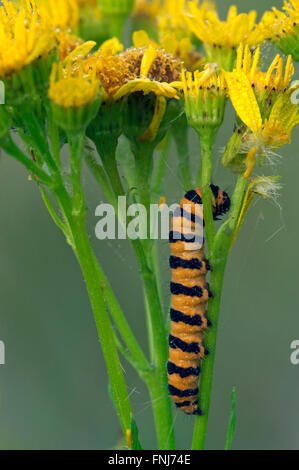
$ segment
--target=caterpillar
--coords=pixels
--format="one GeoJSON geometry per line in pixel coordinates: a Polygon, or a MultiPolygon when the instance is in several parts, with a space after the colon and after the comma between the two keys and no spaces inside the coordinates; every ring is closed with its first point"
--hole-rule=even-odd
{"type": "MultiPolygon", "coordinates": [[[[172,296],[171,317],[171,331],[169,340],[168,384],[169,392],[176,406],[188,415],[202,415],[198,401],[198,386],[202,360],[208,353],[204,346],[203,340],[206,329],[211,325],[208,320],[206,314],[207,303],[213,295],[206,280],[207,274],[211,269],[208,261],[205,257],[203,231],[204,224],[203,217],[202,192],[200,188],[188,192],[181,201],[178,209],[174,212],[170,235],[170,244],[171,248],[170,267],[172,271],[171,292],[172,296]]],[[[213,214],[215,221],[227,212],[231,206],[229,196],[218,187],[211,184],[211,189],[215,199],[213,206],[213,214]]]]}

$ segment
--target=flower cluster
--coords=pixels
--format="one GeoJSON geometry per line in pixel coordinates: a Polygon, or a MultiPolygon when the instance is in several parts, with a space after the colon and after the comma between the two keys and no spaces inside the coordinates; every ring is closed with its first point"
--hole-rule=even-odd
{"type": "MultiPolygon", "coordinates": [[[[49,214],[64,234],[81,266],[88,290],[110,378],[111,392],[129,448],[141,449],[118,356],[118,349],[138,372],[147,385],[152,399],[160,449],[174,449],[175,445],[167,381],[167,335],[159,283],[159,264],[150,219],[152,204],[163,209],[167,182],[174,186],[174,172],[191,199],[202,202],[206,242],[211,263],[210,279],[215,301],[210,298],[211,312],[200,311],[205,319],[210,318],[212,329],[218,322],[223,275],[230,249],[239,232],[251,203],[256,196],[275,200],[280,186],[278,177],[266,174],[265,163],[277,164],[277,150],[291,142],[293,132],[299,121],[297,97],[299,87],[292,82],[295,68],[293,62],[299,59],[299,0],[284,1],[281,11],[275,8],[265,14],[258,23],[256,11],[241,14],[234,5],[229,8],[226,19],[221,19],[215,3],[208,0],[9,0],[1,0],[0,6],[0,94],[5,88],[5,105],[0,95],[0,149],[23,165],[38,188],[49,214]],[[92,249],[86,224],[88,210],[82,174],[86,165],[118,218],[120,228],[126,228],[128,219],[134,225],[133,214],[127,206],[131,203],[142,208],[132,245],[140,266],[150,339],[151,359],[147,360],[132,331],[92,249]],[[212,184],[220,161],[232,179],[237,175],[230,209],[227,195],[212,184]],[[220,159],[213,149],[226,116],[234,128],[220,159]],[[265,41],[271,41],[267,48],[272,55],[270,62],[263,54],[265,41]],[[219,213],[226,217],[222,225],[214,223],[219,213]],[[288,55],[284,58],[273,50],[277,46],[288,55]],[[166,177],[167,168],[171,169],[171,179],[166,177]],[[197,139],[192,152],[189,145],[197,139]],[[125,198],[124,207],[117,203],[125,198]]],[[[191,259],[185,249],[186,257],[172,263],[191,278],[188,289],[198,304],[197,280],[203,264],[197,259],[191,259]]],[[[205,396],[203,412],[208,417],[214,353],[203,362],[210,364],[201,381],[205,396]]],[[[183,390],[174,388],[183,400],[198,393],[190,388],[190,374],[172,364],[168,373],[181,375],[183,390]]],[[[204,448],[206,418],[195,431],[194,448],[204,448]]],[[[206,348],[213,351],[216,345],[216,332],[207,336],[206,348]]],[[[180,216],[191,215],[192,226],[196,227],[198,217],[182,210],[180,216]]]]}
{"type": "Polygon", "coordinates": [[[51,116],[62,129],[86,129],[94,119],[93,129],[98,133],[113,127],[117,137],[123,132],[139,142],[160,142],[168,129],[178,118],[182,124],[184,118],[202,136],[209,132],[214,139],[223,121],[226,103],[229,98],[236,111],[236,126],[222,159],[223,165],[237,171],[245,171],[245,177],[250,178],[258,155],[261,162],[275,153],[276,149],[290,141],[293,129],[298,124],[297,105],[290,102],[293,90],[290,86],[294,70],[292,56],[296,57],[298,0],[283,3],[283,13],[274,8],[264,15],[260,23],[256,23],[256,12],[238,14],[237,7],[231,6],[225,21],[220,19],[214,3],[209,1],[157,0],[137,2],[133,15],[133,23],[142,18],[152,22],[152,28],[134,30],[132,36],[132,45],[126,49],[119,38],[112,36],[99,44],[97,39],[86,41],[78,35],[83,16],[89,11],[98,11],[92,15],[100,21],[108,21],[110,32],[116,30],[134,8],[131,0],[100,1],[62,0],[59,4],[50,0],[20,0],[13,2],[4,0],[0,10],[0,77],[5,83],[7,94],[7,105],[5,115],[9,114],[13,126],[17,129],[25,129],[16,106],[31,96],[33,112],[42,115],[45,129],[51,116]],[[282,57],[276,55],[267,70],[261,70],[261,45],[267,38],[279,43],[280,49],[290,52],[284,70],[282,57]],[[128,131],[131,122],[134,131],[128,131]],[[47,109],[53,110],[47,117],[47,109]]]}

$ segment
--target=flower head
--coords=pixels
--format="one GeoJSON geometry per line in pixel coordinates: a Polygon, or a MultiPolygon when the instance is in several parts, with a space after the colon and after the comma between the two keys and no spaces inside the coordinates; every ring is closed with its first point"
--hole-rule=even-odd
{"type": "Polygon", "coordinates": [[[95,117],[99,109],[101,103],[100,84],[99,80],[93,75],[85,75],[82,64],[78,65],[74,68],[72,60],[66,60],[58,64],[53,65],[50,82],[49,97],[51,101],[53,115],[57,124],[67,132],[75,133],[84,131],[95,117]]]}
{"type": "Polygon", "coordinates": [[[94,76],[84,74],[82,67],[77,71],[75,76],[73,75],[70,61],[65,68],[61,62],[58,66],[55,62],[53,66],[50,83],[49,98],[57,105],[64,108],[68,108],[73,107],[78,108],[88,104],[95,100],[99,93],[100,83],[98,79],[94,76]]]}
{"type": "Polygon", "coordinates": [[[226,151],[223,158],[223,162],[226,167],[229,164],[235,159],[236,155],[247,155],[246,162],[247,170],[244,177],[249,177],[255,165],[256,158],[259,154],[261,163],[264,158],[273,156],[276,149],[290,142],[291,137],[294,127],[299,124],[298,105],[291,103],[291,95],[295,89],[290,88],[283,94],[278,97],[273,106],[270,107],[267,118],[262,115],[262,111],[254,92],[248,76],[241,70],[237,70],[231,73],[226,72],[225,77],[227,84],[230,98],[235,109],[244,126],[243,130],[238,132],[237,146],[234,144],[232,153],[226,151]]]}
{"type": "MultiPolygon", "coordinates": [[[[190,37],[191,32],[187,24],[185,15],[186,11],[186,0],[165,0],[164,4],[160,9],[158,16],[158,26],[159,32],[161,37],[170,33],[174,33],[178,40],[182,39],[186,37],[190,37]]],[[[189,3],[198,3],[193,1],[189,3]]]]}
{"type": "Polygon", "coordinates": [[[182,86],[184,94],[186,114],[190,125],[196,129],[200,134],[202,129],[205,133],[207,128],[216,133],[223,121],[226,98],[226,92],[224,76],[223,72],[218,73],[216,64],[207,64],[203,72],[196,71],[193,75],[191,72],[182,72],[182,86]]]}
{"type": "Polygon", "coordinates": [[[262,72],[259,67],[260,59],[260,48],[257,48],[254,54],[252,54],[248,46],[241,44],[238,50],[237,57],[237,61],[235,71],[244,73],[247,77],[251,84],[251,86],[257,99],[263,116],[266,116],[268,111],[274,103],[276,99],[288,89],[294,72],[294,67],[291,56],[288,57],[284,71],[283,59],[277,54],[266,72],[262,72]]]}
{"type": "Polygon", "coordinates": [[[274,7],[273,6],[272,11],[266,12],[263,17],[259,26],[259,29],[266,39],[272,40],[285,54],[291,54],[296,61],[299,61],[299,0],[290,0],[288,1],[284,1],[283,12],[274,7]]]}
{"type": "Polygon", "coordinates": [[[75,0],[38,0],[38,6],[40,14],[53,28],[64,30],[68,28],[75,29],[79,22],[79,13],[78,2],[75,0]]]}
{"type": "Polygon", "coordinates": [[[230,7],[226,21],[221,21],[214,6],[210,2],[205,1],[199,6],[195,2],[188,2],[189,10],[186,16],[186,21],[190,29],[202,42],[207,53],[207,58],[209,62],[216,62],[227,70],[231,70],[235,59],[235,51],[241,42],[250,46],[256,46],[263,42],[264,36],[261,30],[256,27],[256,18],[257,14],[254,10],[247,14],[238,14],[236,6],[230,7]]]}
{"type": "Polygon", "coordinates": [[[80,38],[67,32],[63,31],[64,32],[60,32],[57,34],[58,46],[58,52],[59,60],[62,61],[73,51],[79,46],[83,44],[83,40],[80,38]]]}
{"type": "Polygon", "coordinates": [[[41,16],[37,5],[34,1],[22,0],[19,5],[15,5],[11,2],[4,0],[2,6],[0,6],[0,78],[6,77],[30,64],[36,60],[41,56],[46,56],[54,48],[56,43],[54,32],[45,19],[41,16]]]}
{"type": "Polygon", "coordinates": [[[133,45],[137,48],[148,47],[151,45],[165,52],[182,61],[185,68],[189,70],[197,70],[203,67],[205,60],[195,49],[189,37],[185,37],[179,40],[173,32],[161,36],[160,44],[150,39],[150,38],[146,31],[142,30],[140,31],[135,31],[133,35],[133,45]]]}
{"type": "Polygon", "coordinates": [[[177,96],[176,89],[171,86],[173,82],[177,81],[180,76],[182,67],[181,63],[168,54],[157,48],[151,45],[147,48],[131,48],[117,55],[108,54],[107,51],[97,53],[90,57],[88,66],[91,70],[95,70],[98,78],[99,78],[106,93],[106,99],[111,99],[116,101],[127,95],[140,91],[146,94],[153,93],[159,96],[164,96],[168,98],[173,98],[177,96]]]}

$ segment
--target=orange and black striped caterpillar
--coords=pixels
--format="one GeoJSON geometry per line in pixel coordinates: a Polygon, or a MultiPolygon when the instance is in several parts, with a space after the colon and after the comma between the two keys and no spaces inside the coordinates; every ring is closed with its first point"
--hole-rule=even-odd
{"type": "MultiPolygon", "coordinates": [[[[203,215],[202,194],[200,188],[188,192],[180,202],[180,206],[174,213],[170,235],[171,254],[170,265],[172,272],[171,292],[172,296],[171,319],[171,333],[169,339],[168,385],[169,391],[176,406],[186,413],[192,415],[202,415],[198,402],[198,386],[201,362],[204,356],[208,354],[203,341],[206,328],[211,326],[206,316],[207,304],[212,295],[206,277],[210,268],[209,263],[205,257],[203,231],[204,224],[203,215]]],[[[215,198],[215,204],[213,204],[213,212],[215,221],[230,209],[230,200],[227,194],[212,184],[211,189],[215,198]]]]}

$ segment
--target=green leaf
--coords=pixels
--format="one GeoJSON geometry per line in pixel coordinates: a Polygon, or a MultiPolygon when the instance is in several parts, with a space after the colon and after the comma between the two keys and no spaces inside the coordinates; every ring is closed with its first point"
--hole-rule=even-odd
{"type": "Polygon", "coordinates": [[[225,450],[230,450],[231,448],[232,442],[236,429],[236,387],[234,387],[231,394],[231,411],[228,428],[226,443],[225,450]]]}
{"type": "Polygon", "coordinates": [[[108,393],[111,400],[116,410],[116,402],[112,386],[110,381],[109,380],[108,387],[108,393]]]}
{"type": "Polygon", "coordinates": [[[143,449],[139,441],[139,433],[137,425],[135,420],[133,416],[131,419],[131,423],[132,441],[132,450],[143,450],[143,449]]]}

